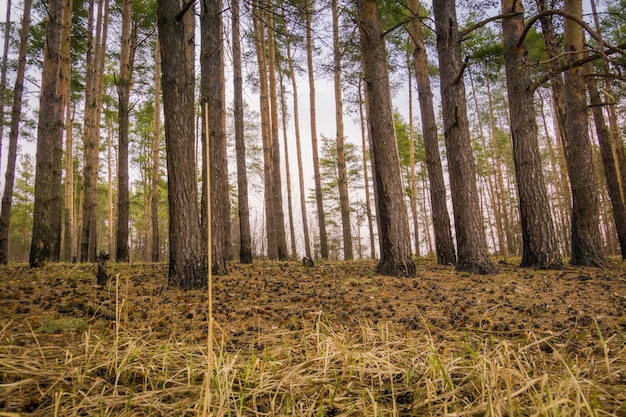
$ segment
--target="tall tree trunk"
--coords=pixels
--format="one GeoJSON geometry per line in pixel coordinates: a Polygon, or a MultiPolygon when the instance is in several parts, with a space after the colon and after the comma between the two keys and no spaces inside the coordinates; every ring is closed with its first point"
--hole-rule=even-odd
{"type": "Polygon", "coordinates": [[[524,13],[522,3],[516,0],[502,0],[502,14],[511,16],[503,19],[504,54],[508,92],[513,151],[518,190],[520,215],[522,227],[523,253],[521,267],[555,269],[563,268],[556,242],[554,227],[551,215],[539,149],[537,132],[536,117],[534,110],[533,92],[530,88],[531,80],[526,60],[527,52],[525,46],[517,46],[524,27],[524,13]]]}
{"type": "Polygon", "coordinates": [[[159,168],[159,154],[161,138],[161,73],[160,44],[157,38],[156,44],[155,57],[155,75],[154,98],[154,127],[153,138],[152,161],[151,196],[150,207],[151,205],[151,215],[150,217],[152,230],[151,235],[152,240],[151,247],[151,258],[152,262],[159,262],[160,258],[160,246],[159,223],[158,209],[159,195],[159,181],[160,177],[159,168]]]}
{"type": "Polygon", "coordinates": [[[6,86],[6,76],[8,68],[8,55],[11,21],[11,0],[7,0],[6,7],[6,15],[4,37],[4,44],[3,55],[0,73],[0,162],[2,159],[2,142],[4,131],[5,118],[4,115],[5,98],[6,86]]]}
{"type": "Polygon", "coordinates": [[[332,0],[333,40],[333,60],[335,107],[336,131],[336,146],[337,160],[338,186],[342,224],[344,259],[349,260],[354,259],[352,243],[352,239],[350,213],[350,205],[348,191],[344,141],[343,103],[342,99],[341,82],[341,57],[342,53],[339,43],[339,21],[337,0],[332,0]]]}
{"type": "Polygon", "coordinates": [[[0,212],[0,264],[6,264],[8,260],[8,240],[10,220],[15,174],[15,168],[17,156],[17,148],[19,133],[19,125],[21,112],[23,88],[26,65],[26,56],[28,44],[28,37],[30,25],[30,16],[32,0],[24,0],[24,10],[21,24],[20,35],[20,39],[15,86],[13,92],[13,98],[10,131],[9,134],[9,144],[3,196],[0,212]]]}
{"type": "MultiPolygon", "coordinates": [[[[602,107],[603,103],[594,78],[591,76],[586,76],[586,83],[590,98],[590,103],[592,110],[597,136],[599,141],[605,179],[608,193],[611,203],[613,216],[620,246],[622,258],[626,260],[626,211],[621,195],[617,171],[615,162],[610,130],[605,121],[602,107]]],[[[586,64],[585,69],[588,73],[592,73],[592,68],[590,64],[586,64]]]]}
{"type": "Polygon", "coordinates": [[[410,51],[407,52],[407,58],[408,91],[409,111],[409,134],[410,170],[410,187],[411,191],[410,198],[410,204],[413,224],[415,256],[421,256],[420,250],[419,221],[417,206],[417,186],[416,171],[415,148],[415,144],[413,120],[413,86],[410,55],[410,51]]]}
{"type": "Polygon", "coordinates": [[[308,0],[303,3],[305,3],[306,37],[307,61],[309,88],[310,112],[310,120],[311,140],[313,164],[318,223],[320,240],[320,256],[324,259],[328,259],[328,241],[323,201],[319,160],[319,154],[317,133],[316,110],[315,77],[314,73],[313,60],[312,12],[310,2],[308,0]]]}
{"type": "Polygon", "coordinates": [[[37,135],[37,146],[35,184],[35,193],[32,240],[29,261],[30,267],[42,267],[49,261],[59,261],[60,255],[62,207],[61,184],[63,111],[62,106],[62,95],[59,87],[60,81],[60,55],[62,14],[63,4],[62,0],[49,0],[48,7],[47,22],[42,72],[37,135]]]}
{"type": "Polygon", "coordinates": [[[169,270],[168,285],[185,289],[199,289],[207,286],[207,269],[206,256],[200,233],[201,229],[197,198],[196,174],[193,164],[189,163],[194,157],[194,89],[193,56],[192,47],[187,40],[194,39],[182,19],[177,18],[182,9],[178,1],[158,0],[158,25],[161,50],[163,103],[165,119],[165,133],[167,157],[168,181],[170,261],[169,270]]]}
{"type": "Polygon", "coordinates": [[[362,89],[362,81],[359,77],[358,93],[359,111],[359,116],[361,131],[362,153],[363,176],[365,192],[366,206],[366,212],[368,224],[370,247],[370,258],[375,259],[376,255],[375,244],[375,239],[373,223],[373,215],[371,205],[371,199],[369,185],[369,173],[367,161],[368,157],[367,152],[366,136],[368,132],[365,121],[364,113],[363,111],[364,103],[362,89]]]}
{"type": "Polygon", "coordinates": [[[423,38],[421,21],[419,19],[419,0],[409,0],[410,18],[409,31],[415,47],[413,53],[422,122],[422,130],[424,141],[427,168],[430,185],[431,205],[435,235],[435,244],[438,264],[456,264],[456,255],[451,232],[450,219],[447,204],[446,190],[439,148],[437,125],[435,117],[427,57],[423,38]]]}
{"type": "Polygon", "coordinates": [[[288,35],[286,41],[287,57],[293,93],[293,105],[296,146],[296,152],[298,165],[300,200],[304,239],[305,247],[305,254],[308,259],[312,258],[308,224],[308,220],[306,202],[303,171],[303,162],[302,158],[299,119],[298,94],[296,78],[291,51],[290,38],[288,35]]]}
{"type": "Polygon", "coordinates": [[[377,185],[375,189],[379,216],[381,257],[375,271],[383,275],[406,277],[415,277],[416,268],[411,256],[411,247],[409,223],[403,194],[393,116],[387,62],[387,53],[384,40],[381,33],[378,8],[376,0],[357,0],[359,25],[361,32],[361,44],[364,74],[368,97],[368,117],[370,121],[372,152],[374,163],[374,180],[377,185]]]}
{"type": "MultiPolygon", "coordinates": [[[[222,21],[222,5],[221,1],[201,2],[201,88],[203,99],[208,105],[208,113],[203,116],[208,118],[210,149],[209,164],[210,168],[211,200],[210,199],[212,218],[208,220],[212,230],[212,260],[212,272],[220,276],[228,273],[226,263],[228,254],[230,219],[228,183],[228,166],[226,144],[226,134],[224,129],[225,105],[223,98],[224,80],[223,38],[222,21]]],[[[206,149],[206,138],[205,125],[203,122],[203,149],[206,149]]],[[[206,152],[203,152],[203,161],[206,157],[206,152]]],[[[203,103],[203,112],[207,109],[203,103]]]]}
{"type": "MultiPolygon", "coordinates": [[[[603,266],[605,263],[600,244],[598,202],[596,191],[596,181],[593,168],[592,153],[588,127],[587,105],[583,71],[582,67],[569,68],[565,73],[565,99],[566,121],[565,125],[568,151],[565,153],[572,192],[573,209],[572,214],[572,252],[571,265],[592,265],[603,266]]],[[[570,19],[565,19],[564,30],[564,50],[566,54],[566,63],[571,63],[579,59],[583,50],[583,30],[577,23],[570,19]]],[[[565,0],[565,10],[577,17],[582,18],[582,0],[565,0]]]]}
{"type": "Polygon", "coordinates": [[[489,259],[479,204],[474,161],[472,151],[467,114],[465,88],[463,77],[464,65],[461,60],[460,39],[456,17],[456,8],[453,0],[434,0],[434,4],[441,84],[441,91],[445,138],[447,153],[458,250],[457,270],[485,274],[497,273],[497,269],[489,259]]]}
{"type": "Polygon", "coordinates": [[[248,182],[246,164],[246,155],[244,127],[243,88],[241,61],[241,51],[240,44],[241,40],[240,31],[240,13],[239,0],[232,0],[232,38],[234,97],[234,110],[235,140],[237,164],[238,198],[238,208],[240,247],[239,259],[241,263],[248,264],[252,264],[252,257],[249,204],[248,199],[248,182]]]}
{"type": "Polygon", "coordinates": [[[65,0],[63,10],[62,18],[61,71],[61,80],[64,82],[60,86],[63,93],[63,106],[65,114],[65,168],[64,201],[64,219],[63,254],[62,259],[69,263],[73,260],[74,225],[73,216],[73,144],[72,129],[71,106],[71,82],[70,84],[71,70],[70,54],[71,46],[71,30],[73,10],[73,0],[65,0]]]}
{"type": "Polygon", "coordinates": [[[113,225],[115,224],[114,217],[114,192],[115,188],[113,181],[113,171],[112,167],[113,163],[112,126],[112,116],[106,117],[107,133],[107,198],[108,202],[107,207],[108,225],[109,223],[108,232],[108,248],[109,254],[115,253],[116,243],[114,239],[115,233],[115,229],[113,225]]]}
{"type": "MultiPolygon", "coordinates": [[[[99,124],[100,126],[103,77],[108,21],[109,0],[101,0],[99,4],[96,22],[96,37],[92,43],[91,29],[89,29],[87,56],[86,62],[87,72],[85,100],[84,135],[84,156],[82,222],[80,253],[80,260],[95,262],[97,249],[97,227],[96,217],[100,135],[99,124]]],[[[94,15],[90,10],[90,27],[94,15]]]]}
{"type": "Polygon", "coordinates": [[[119,138],[118,145],[118,164],[119,168],[117,173],[118,183],[118,194],[116,232],[116,262],[126,262],[130,261],[129,242],[129,160],[128,156],[129,140],[129,104],[131,85],[131,44],[132,0],[122,0],[122,21],[119,76],[118,83],[118,94],[119,98],[118,117],[119,138]]]}
{"type": "Polygon", "coordinates": [[[285,94],[284,77],[284,73],[279,65],[278,67],[279,77],[281,117],[283,132],[283,143],[285,155],[285,171],[287,191],[287,200],[291,247],[292,257],[297,258],[297,251],[294,226],[293,208],[292,201],[291,184],[290,165],[287,128],[287,106],[285,94]]]}
{"type": "Polygon", "coordinates": [[[280,164],[279,128],[278,113],[276,71],[276,60],[273,16],[274,12],[270,10],[267,14],[267,27],[268,35],[267,39],[268,49],[267,53],[268,57],[269,93],[270,102],[271,130],[271,144],[272,150],[271,155],[273,160],[271,166],[271,175],[273,192],[273,208],[275,212],[274,220],[275,224],[278,259],[285,261],[288,257],[285,230],[284,213],[282,197],[282,186],[280,164]]]}
{"type": "Polygon", "coordinates": [[[272,175],[274,171],[272,166],[274,160],[272,156],[273,149],[271,137],[269,92],[267,70],[267,62],[265,52],[265,36],[263,26],[262,8],[258,0],[253,1],[253,13],[255,41],[255,46],[257,58],[260,89],[260,102],[261,124],[264,164],[264,195],[267,243],[267,255],[269,259],[278,259],[278,249],[276,223],[276,216],[274,204],[275,199],[272,175]]]}

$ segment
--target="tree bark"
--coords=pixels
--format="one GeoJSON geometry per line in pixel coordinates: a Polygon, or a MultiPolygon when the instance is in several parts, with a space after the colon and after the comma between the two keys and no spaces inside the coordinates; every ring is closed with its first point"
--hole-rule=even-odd
{"type": "Polygon", "coordinates": [[[30,267],[43,267],[49,261],[55,262],[60,260],[62,205],[61,184],[62,150],[62,133],[63,121],[62,96],[59,88],[60,80],[60,53],[62,12],[63,4],[62,0],[49,0],[48,5],[48,17],[44,47],[44,57],[42,70],[37,137],[36,171],[35,176],[35,195],[33,221],[33,231],[29,261],[30,267]]]}
{"type": "Polygon", "coordinates": [[[0,264],[7,264],[8,260],[8,241],[11,210],[15,177],[15,170],[17,155],[17,147],[18,141],[24,79],[26,64],[26,56],[28,44],[28,37],[30,25],[30,16],[32,0],[25,0],[20,32],[20,39],[15,86],[13,92],[13,97],[11,121],[9,136],[9,144],[3,196],[0,212],[0,264]]]}
{"type": "Polygon", "coordinates": [[[62,74],[61,79],[65,81],[62,87],[65,116],[65,167],[64,212],[63,261],[72,262],[74,259],[73,249],[74,245],[74,218],[73,213],[74,209],[73,178],[73,163],[74,159],[73,150],[72,124],[71,111],[71,64],[70,60],[71,44],[71,32],[73,9],[73,0],[65,0],[64,4],[62,28],[61,65],[62,74]]]}
{"type": "Polygon", "coordinates": [[[151,247],[151,258],[152,262],[159,262],[160,258],[160,246],[159,223],[158,209],[159,193],[159,182],[160,176],[159,169],[160,161],[159,154],[161,138],[161,73],[160,44],[157,38],[156,44],[155,57],[154,115],[154,127],[153,138],[152,161],[151,194],[151,198],[150,202],[151,208],[151,216],[150,216],[152,232],[151,233],[152,242],[151,247]]]}
{"type": "Polygon", "coordinates": [[[549,269],[559,269],[563,267],[556,241],[554,227],[550,210],[538,143],[536,117],[534,110],[533,92],[530,88],[531,80],[526,58],[527,54],[526,47],[517,45],[524,28],[524,17],[522,3],[516,0],[502,0],[502,13],[512,17],[505,17],[502,22],[503,30],[505,66],[506,74],[513,150],[519,199],[519,206],[522,229],[523,252],[521,266],[525,267],[549,269]]]}
{"type": "Polygon", "coordinates": [[[291,52],[290,37],[287,36],[286,41],[287,57],[293,93],[294,131],[295,129],[296,149],[297,161],[298,165],[300,200],[303,229],[305,248],[305,256],[310,259],[312,258],[308,224],[308,220],[305,194],[303,170],[303,164],[301,148],[301,143],[299,121],[298,92],[297,87],[296,76],[291,52]]]}
{"type": "MultiPolygon", "coordinates": [[[[602,100],[596,84],[596,80],[591,76],[587,76],[586,83],[590,98],[590,102],[594,119],[596,133],[599,141],[605,179],[608,193],[612,208],[612,213],[621,250],[622,258],[626,260],[626,210],[621,195],[617,169],[615,161],[611,138],[611,133],[605,121],[602,100]]],[[[584,68],[589,73],[593,72],[590,64],[586,64],[584,68]]]]}
{"type": "Polygon", "coordinates": [[[11,0],[7,0],[6,7],[6,15],[4,37],[4,45],[0,79],[0,162],[2,159],[2,140],[4,132],[5,117],[4,116],[5,97],[6,89],[6,76],[8,68],[8,54],[11,23],[11,0]]]}
{"type": "Polygon", "coordinates": [[[435,244],[438,263],[445,265],[456,263],[456,253],[451,232],[450,218],[447,206],[446,190],[439,148],[437,125],[435,117],[432,92],[428,67],[428,63],[419,16],[419,0],[409,0],[409,6],[410,20],[409,25],[410,35],[414,43],[415,48],[413,52],[422,122],[422,128],[431,196],[431,205],[435,235],[435,244]]]}
{"type": "Polygon", "coordinates": [[[119,78],[117,82],[118,86],[118,127],[119,131],[118,150],[118,170],[117,174],[118,184],[117,220],[116,225],[116,262],[126,262],[130,261],[129,240],[129,154],[129,104],[131,85],[131,34],[132,0],[122,0],[122,19],[119,78]]]}
{"type": "Polygon", "coordinates": [[[372,157],[374,161],[374,180],[377,185],[375,189],[379,216],[381,257],[376,269],[379,274],[403,277],[415,277],[416,268],[411,256],[410,232],[407,212],[402,188],[396,139],[395,134],[387,62],[387,54],[384,40],[381,33],[377,2],[373,0],[357,0],[359,25],[361,32],[361,43],[364,77],[367,86],[368,102],[368,117],[370,122],[372,150],[372,157]]]}
{"type": "MultiPolygon", "coordinates": [[[[230,205],[228,189],[228,169],[225,126],[224,79],[223,36],[221,11],[223,2],[219,1],[201,2],[201,78],[202,82],[201,89],[204,102],[208,103],[208,114],[203,115],[208,118],[210,149],[209,161],[211,180],[211,208],[212,218],[208,220],[212,230],[212,260],[212,270],[214,274],[225,276],[228,272],[226,263],[228,254],[230,219],[230,205]]],[[[206,138],[205,126],[203,122],[203,132],[202,139],[204,150],[206,138]]],[[[203,104],[203,112],[207,109],[203,104]]]]}
{"type": "Polygon", "coordinates": [[[463,78],[464,65],[461,60],[460,40],[454,0],[435,0],[433,4],[436,23],[437,44],[439,59],[444,130],[446,145],[458,251],[457,270],[483,274],[497,273],[497,269],[489,259],[483,225],[476,182],[475,166],[472,151],[467,114],[465,88],[463,78]]]}
{"type": "Polygon", "coordinates": [[[324,259],[328,259],[328,241],[324,211],[322,190],[320,170],[316,115],[316,105],[315,80],[313,62],[312,9],[308,1],[305,1],[306,39],[308,76],[309,86],[310,116],[311,141],[313,164],[318,223],[320,238],[320,256],[324,259]]]}
{"type": "Polygon", "coordinates": [[[271,151],[272,163],[270,167],[271,171],[272,189],[274,217],[278,257],[279,261],[288,259],[286,240],[284,214],[282,194],[282,188],[279,137],[278,107],[276,73],[276,58],[275,45],[273,11],[269,10],[267,14],[267,28],[268,34],[267,39],[268,49],[267,53],[268,57],[269,97],[270,101],[271,151]]]}
{"type": "Polygon", "coordinates": [[[269,259],[279,259],[277,238],[274,188],[272,175],[274,171],[273,167],[274,159],[272,155],[273,149],[272,145],[268,79],[265,41],[265,37],[262,20],[262,9],[260,4],[255,0],[253,4],[254,35],[255,46],[257,58],[260,89],[260,105],[264,166],[264,196],[267,242],[267,255],[269,259]]]}
{"type": "Polygon", "coordinates": [[[207,266],[200,233],[201,227],[197,199],[196,175],[193,164],[188,162],[194,160],[194,89],[193,56],[192,47],[186,40],[194,38],[184,23],[176,17],[181,9],[177,2],[169,0],[158,0],[158,25],[161,48],[163,102],[165,120],[165,134],[167,155],[169,220],[170,259],[168,285],[184,289],[201,289],[207,286],[207,266]]]}
{"type": "Polygon", "coordinates": [[[375,239],[373,223],[373,215],[371,205],[371,199],[369,185],[369,173],[367,161],[368,160],[367,149],[368,149],[366,137],[368,130],[366,124],[363,110],[364,106],[362,81],[359,77],[358,93],[359,111],[359,116],[361,131],[362,155],[362,159],[366,205],[366,212],[368,223],[370,246],[370,258],[375,259],[376,255],[375,244],[375,239]]]}
{"type": "Polygon", "coordinates": [[[248,195],[248,182],[246,164],[246,156],[244,128],[243,87],[241,63],[241,51],[240,44],[241,40],[240,31],[240,15],[239,0],[232,0],[232,37],[233,67],[234,75],[233,79],[234,85],[234,110],[235,140],[237,164],[238,198],[238,211],[240,235],[240,249],[239,258],[241,263],[248,264],[252,264],[251,234],[250,227],[250,219],[248,195]]]}
{"type": "MultiPolygon", "coordinates": [[[[572,251],[571,264],[586,266],[592,265],[601,266],[605,265],[600,243],[598,200],[596,192],[596,181],[593,167],[591,143],[589,137],[587,109],[584,78],[582,67],[575,67],[566,71],[564,77],[567,87],[564,91],[565,105],[565,121],[567,145],[568,150],[565,154],[572,192],[572,251]]],[[[579,59],[583,50],[583,30],[575,21],[566,18],[564,26],[564,51],[566,55],[566,63],[579,59]]],[[[565,11],[582,18],[582,0],[565,0],[565,11]]]]}
{"type": "Polygon", "coordinates": [[[338,186],[342,224],[344,260],[350,260],[354,259],[352,240],[350,213],[350,205],[348,191],[345,150],[344,149],[344,139],[343,104],[341,86],[342,82],[341,73],[341,57],[342,53],[339,43],[339,21],[337,0],[332,0],[333,40],[333,62],[334,82],[335,104],[337,166],[338,180],[338,186]]]}

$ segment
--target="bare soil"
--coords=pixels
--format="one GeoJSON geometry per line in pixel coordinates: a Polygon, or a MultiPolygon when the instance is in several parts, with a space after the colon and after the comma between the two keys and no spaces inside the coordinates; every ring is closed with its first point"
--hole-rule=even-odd
{"type": "MultiPolygon", "coordinates": [[[[498,275],[481,276],[455,272],[453,268],[438,265],[431,259],[420,259],[418,266],[418,276],[410,279],[374,275],[375,261],[317,262],[313,268],[296,261],[282,263],[258,261],[251,265],[229,264],[230,276],[215,277],[212,288],[216,336],[226,351],[245,351],[262,348],[263,336],[273,332],[301,330],[322,317],[333,326],[355,328],[365,323],[374,325],[384,323],[396,333],[418,336],[428,332],[434,340],[461,337],[465,334],[492,334],[516,340],[528,338],[531,333],[538,338],[549,337],[568,352],[584,351],[586,335],[617,340],[623,346],[626,333],[626,262],[612,259],[608,269],[568,267],[560,271],[520,269],[511,261],[500,261],[498,275]]],[[[96,265],[55,264],[42,269],[30,269],[24,265],[0,266],[0,344],[18,346],[53,345],[62,347],[77,343],[88,326],[111,330],[117,320],[125,329],[138,333],[147,333],[183,343],[207,340],[207,291],[183,291],[167,287],[167,264],[108,265],[111,277],[105,286],[96,285],[96,265]]],[[[0,399],[0,411],[27,412],[36,410],[40,405],[33,399],[0,399]]],[[[614,387],[626,393],[626,368],[614,387]]],[[[554,347],[552,342],[541,348],[548,352],[554,347]]],[[[0,371],[0,387],[4,379],[0,371]]]]}

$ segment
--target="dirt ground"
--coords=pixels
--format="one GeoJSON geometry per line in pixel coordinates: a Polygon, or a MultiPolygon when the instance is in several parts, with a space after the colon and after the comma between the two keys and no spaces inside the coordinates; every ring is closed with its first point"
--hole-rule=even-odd
{"type": "MultiPolygon", "coordinates": [[[[453,268],[437,265],[432,259],[422,259],[418,265],[418,277],[409,279],[378,276],[373,273],[375,262],[370,260],[332,263],[317,262],[313,268],[296,261],[277,263],[257,261],[252,265],[230,264],[230,276],[214,277],[213,292],[216,334],[230,351],[254,346],[260,334],[283,329],[297,330],[322,316],[331,324],[349,327],[364,323],[388,322],[394,330],[409,333],[429,332],[436,338],[444,338],[455,332],[476,332],[518,336],[530,331],[536,334],[554,335],[563,332],[572,341],[572,332],[583,334],[623,335],[626,328],[626,263],[613,258],[608,269],[568,267],[558,272],[518,268],[513,262],[499,261],[500,274],[480,276],[454,272],[453,268]]],[[[111,277],[106,286],[96,286],[95,265],[49,265],[45,270],[30,269],[24,265],[0,267],[0,326],[15,345],[30,343],[33,331],[40,337],[40,343],[64,343],[74,334],[78,337],[87,325],[105,325],[115,321],[117,311],[125,328],[158,333],[181,340],[201,340],[207,336],[207,293],[203,291],[183,291],[167,288],[167,264],[109,265],[111,277]]]]}

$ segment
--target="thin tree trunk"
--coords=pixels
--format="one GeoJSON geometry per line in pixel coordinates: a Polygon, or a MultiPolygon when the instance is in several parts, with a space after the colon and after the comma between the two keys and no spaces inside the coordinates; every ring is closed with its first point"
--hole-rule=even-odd
{"type": "Polygon", "coordinates": [[[24,0],[24,10],[21,24],[20,35],[20,39],[15,86],[13,92],[13,97],[11,121],[9,136],[9,144],[3,196],[0,212],[0,264],[6,264],[8,261],[8,240],[10,220],[15,174],[15,168],[17,156],[17,148],[19,133],[19,125],[21,112],[23,88],[26,65],[26,56],[28,44],[28,37],[30,25],[30,17],[32,0],[24,0]]]}
{"type": "Polygon", "coordinates": [[[161,75],[160,44],[157,38],[156,44],[155,57],[154,115],[154,127],[153,138],[152,161],[151,198],[150,204],[151,206],[151,214],[150,218],[152,231],[151,235],[152,239],[151,248],[151,258],[152,262],[159,262],[160,258],[160,246],[159,223],[158,209],[159,195],[159,180],[160,176],[159,169],[159,154],[161,138],[161,75]]]}
{"type": "Polygon", "coordinates": [[[118,163],[119,169],[117,173],[118,181],[118,194],[116,240],[116,262],[126,262],[130,261],[129,242],[129,158],[128,154],[129,140],[129,104],[131,85],[131,34],[132,0],[122,0],[122,20],[120,62],[120,70],[118,82],[118,94],[119,98],[118,119],[119,138],[118,145],[118,163]]]}
{"type": "Polygon", "coordinates": [[[409,4],[410,22],[409,29],[415,48],[413,52],[421,115],[427,168],[430,185],[431,205],[435,235],[435,244],[438,264],[456,264],[456,253],[452,237],[449,213],[447,206],[446,190],[440,153],[436,119],[435,118],[432,93],[426,51],[423,38],[421,21],[419,19],[419,1],[411,0],[409,4]]]}
{"type": "Polygon", "coordinates": [[[456,16],[456,8],[453,0],[434,0],[434,4],[441,84],[441,91],[444,126],[452,200],[453,204],[458,252],[457,270],[485,274],[497,273],[497,269],[489,259],[479,204],[479,198],[476,182],[475,165],[472,152],[467,115],[465,87],[463,79],[464,66],[461,60],[460,38],[456,16]]]}
{"type": "Polygon", "coordinates": [[[265,38],[262,19],[262,12],[258,0],[255,0],[253,4],[254,36],[258,67],[258,71],[260,84],[260,102],[261,124],[264,164],[264,179],[265,193],[264,197],[267,241],[267,255],[269,259],[278,259],[278,249],[274,202],[275,198],[273,194],[274,190],[272,178],[273,169],[272,165],[274,160],[272,156],[273,149],[271,139],[269,91],[267,72],[267,63],[265,55],[265,38]]]}
{"type": "Polygon", "coordinates": [[[371,199],[369,185],[369,173],[367,161],[367,148],[366,140],[367,130],[365,124],[365,119],[363,110],[364,104],[362,94],[362,81],[359,77],[358,93],[359,109],[359,116],[361,131],[362,153],[363,175],[365,192],[366,210],[368,225],[370,245],[370,258],[375,259],[376,255],[375,244],[375,237],[373,223],[373,215],[371,205],[371,199]]]}
{"type": "Polygon", "coordinates": [[[8,55],[11,21],[11,0],[7,0],[6,7],[6,15],[4,37],[4,44],[0,82],[0,162],[2,159],[2,142],[4,131],[5,118],[4,115],[5,100],[6,84],[6,76],[8,68],[8,55]]]}
{"type": "Polygon", "coordinates": [[[250,226],[250,218],[248,196],[248,182],[246,164],[246,156],[244,126],[243,89],[241,62],[240,37],[239,0],[232,0],[232,41],[234,81],[234,110],[235,140],[237,164],[238,198],[238,207],[240,247],[239,259],[241,263],[248,264],[252,263],[251,235],[250,226]]]}
{"type": "Polygon", "coordinates": [[[293,93],[293,105],[295,133],[299,180],[300,202],[301,208],[303,229],[305,248],[305,254],[307,258],[311,259],[312,257],[308,225],[308,221],[305,192],[303,170],[303,162],[302,158],[299,119],[298,94],[296,78],[291,52],[290,37],[286,37],[287,58],[293,93]]]}
{"type": "Polygon", "coordinates": [[[287,191],[288,211],[288,216],[290,228],[291,252],[293,258],[297,257],[297,250],[296,246],[294,224],[291,185],[290,165],[287,129],[287,105],[285,95],[285,90],[283,78],[284,78],[284,74],[280,66],[278,68],[279,76],[281,119],[283,131],[283,141],[285,156],[285,167],[287,191]]]}
{"type": "Polygon", "coordinates": [[[107,186],[108,184],[107,195],[108,202],[107,206],[108,224],[108,246],[109,254],[115,253],[116,243],[114,239],[115,234],[114,221],[114,200],[113,196],[115,188],[113,182],[112,160],[113,156],[112,135],[112,117],[106,117],[107,127],[107,186]]]}
{"type": "MultiPolygon", "coordinates": [[[[595,124],[596,134],[599,141],[605,179],[608,193],[611,203],[613,216],[620,246],[622,258],[626,260],[626,210],[623,203],[621,195],[618,177],[611,140],[611,134],[605,121],[602,107],[603,103],[594,78],[591,76],[586,76],[586,83],[589,94],[591,106],[595,124]]],[[[590,64],[584,67],[588,73],[592,73],[592,68],[590,64]]]]}
{"type": "Polygon", "coordinates": [[[407,53],[407,59],[408,91],[409,95],[408,99],[409,103],[409,141],[410,163],[410,185],[411,189],[410,204],[413,222],[415,253],[416,256],[421,256],[420,251],[419,226],[419,221],[417,207],[417,185],[415,167],[415,145],[413,119],[413,84],[411,68],[410,55],[411,54],[407,53]]]}
{"type": "Polygon", "coordinates": [[[374,163],[374,180],[377,185],[375,189],[379,217],[381,258],[376,268],[377,272],[383,275],[406,277],[415,277],[416,268],[411,256],[411,244],[409,223],[402,188],[398,154],[394,127],[385,42],[381,33],[378,8],[376,0],[358,0],[357,5],[361,39],[364,79],[367,85],[368,103],[368,117],[370,121],[372,152],[374,163]]]}
{"type": "Polygon", "coordinates": [[[524,29],[524,16],[521,2],[514,0],[502,0],[502,11],[504,15],[513,14],[513,16],[504,18],[502,22],[503,27],[504,53],[510,112],[512,116],[510,118],[512,141],[519,199],[519,205],[522,228],[523,252],[521,266],[526,267],[550,269],[559,269],[563,266],[557,246],[538,144],[536,117],[534,110],[533,92],[530,88],[531,80],[526,59],[527,52],[525,47],[519,47],[518,42],[524,29]]]}
{"type": "MultiPolygon", "coordinates": [[[[203,99],[208,101],[208,113],[203,116],[208,118],[210,156],[211,212],[212,216],[208,221],[212,229],[212,261],[211,269],[216,275],[224,275],[228,274],[226,263],[228,255],[230,219],[230,205],[228,189],[228,168],[226,142],[226,133],[224,128],[225,110],[225,105],[223,97],[224,81],[223,37],[222,22],[222,1],[201,2],[201,77],[202,83],[201,88],[203,99]]],[[[202,137],[203,149],[206,149],[206,139],[205,124],[203,124],[203,133],[202,137]]],[[[203,104],[203,112],[207,108],[203,104]]]]}
{"type": "Polygon", "coordinates": [[[286,260],[288,257],[286,241],[282,189],[279,137],[278,107],[277,98],[276,65],[276,61],[273,12],[271,9],[267,15],[267,28],[268,34],[267,38],[268,50],[267,52],[268,58],[269,94],[270,104],[270,116],[272,157],[271,176],[273,192],[273,208],[275,212],[274,218],[276,234],[276,240],[278,256],[278,260],[286,260]]]}
{"type": "Polygon", "coordinates": [[[62,13],[63,5],[62,0],[49,0],[48,5],[48,18],[46,30],[39,109],[39,119],[37,133],[37,148],[35,182],[35,194],[33,222],[33,231],[29,261],[30,267],[42,267],[49,261],[55,262],[60,260],[60,255],[62,207],[61,184],[62,150],[62,133],[63,121],[62,96],[59,88],[60,80],[59,74],[60,58],[62,13]]]}
{"type": "Polygon", "coordinates": [[[342,224],[344,260],[350,260],[354,259],[351,228],[350,211],[344,143],[345,138],[343,116],[343,104],[341,86],[341,52],[339,42],[339,15],[338,11],[337,0],[332,0],[333,40],[333,60],[335,107],[336,131],[336,146],[338,174],[338,186],[342,224]]]}
{"type": "Polygon", "coordinates": [[[312,12],[310,3],[305,0],[306,34],[307,61],[309,88],[310,110],[310,123],[312,152],[314,175],[315,191],[317,206],[317,211],[320,240],[320,254],[323,259],[328,259],[328,242],[323,201],[319,160],[318,140],[317,135],[316,108],[315,78],[314,74],[313,61],[312,12]]]}
{"type": "MultiPolygon", "coordinates": [[[[176,16],[181,12],[179,4],[170,0],[158,0],[158,26],[161,51],[163,102],[165,121],[165,131],[168,177],[169,226],[170,257],[168,285],[185,289],[198,289],[207,287],[207,259],[200,233],[201,229],[200,218],[197,202],[196,172],[192,163],[194,156],[194,89],[195,79],[193,70],[194,54],[188,40],[194,37],[187,24],[176,16]]],[[[193,8],[186,13],[193,13],[193,8]]]]}

